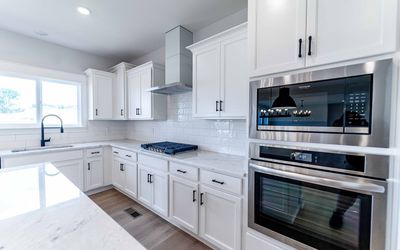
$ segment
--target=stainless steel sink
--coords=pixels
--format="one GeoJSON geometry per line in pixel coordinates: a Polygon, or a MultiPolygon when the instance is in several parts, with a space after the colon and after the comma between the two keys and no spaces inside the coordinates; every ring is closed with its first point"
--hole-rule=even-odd
{"type": "Polygon", "coordinates": [[[20,152],[37,151],[52,149],[53,149],[70,148],[74,146],[72,145],[60,145],[56,146],[52,146],[40,147],[24,148],[20,149],[14,149],[10,151],[14,153],[20,152]]]}

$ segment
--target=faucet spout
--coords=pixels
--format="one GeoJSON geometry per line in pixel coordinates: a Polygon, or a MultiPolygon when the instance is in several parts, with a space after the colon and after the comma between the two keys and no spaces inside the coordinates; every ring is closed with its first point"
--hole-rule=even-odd
{"type": "Polygon", "coordinates": [[[45,139],[44,136],[44,130],[46,129],[50,129],[59,128],[57,127],[45,127],[44,124],[44,120],[49,117],[55,117],[59,119],[60,123],[60,133],[64,133],[63,120],[57,115],[53,114],[49,114],[45,116],[44,116],[41,121],[41,147],[44,147],[46,143],[46,142],[50,142],[51,138],[45,139]]]}

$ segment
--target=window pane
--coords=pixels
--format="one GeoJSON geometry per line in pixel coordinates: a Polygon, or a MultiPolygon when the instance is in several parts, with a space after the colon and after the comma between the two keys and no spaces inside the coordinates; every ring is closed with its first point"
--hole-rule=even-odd
{"type": "MultiPolygon", "coordinates": [[[[79,93],[77,85],[54,82],[46,81],[42,81],[42,98],[43,116],[50,114],[55,114],[59,116],[64,120],[64,124],[73,125],[78,125],[79,121],[78,102],[78,95],[79,93]]],[[[44,122],[48,125],[49,123],[50,125],[59,124],[59,122],[56,118],[50,117],[44,122]]]]}
{"type": "Polygon", "coordinates": [[[0,76],[0,124],[36,124],[36,114],[37,110],[36,103],[36,80],[25,79],[13,77],[4,76],[0,76]]]}

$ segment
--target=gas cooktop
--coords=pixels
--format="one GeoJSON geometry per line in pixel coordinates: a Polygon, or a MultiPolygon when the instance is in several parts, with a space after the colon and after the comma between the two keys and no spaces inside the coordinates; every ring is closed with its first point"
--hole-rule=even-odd
{"type": "Polygon", "coordinates": [[[151,143],[145,144],[141,144],[141,147],[144,149],[156,152],[168,154],[172,155],[183,152],[197,150],[198,146],[197,145],[193,145],[166,141],[164,142],[151,143]]]}

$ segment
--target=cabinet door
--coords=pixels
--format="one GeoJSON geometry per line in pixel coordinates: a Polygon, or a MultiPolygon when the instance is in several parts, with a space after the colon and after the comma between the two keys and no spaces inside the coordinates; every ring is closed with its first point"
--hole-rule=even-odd
{"type": "Polygon", "coordinates": [[[220,99],[220,93],[219,89],[220,83],[220,43],[207,47],[193,53],[193,117],[208,118],[219,117],[219,110],[218,103],[220,99]]]}
{"type": "Polygon", "coordinates": [[[83,160],[75,160],[73,161],[52,162],[53,165],[65,176],[74,184],[81,190],[83,190],[83,174],[82,176],[83,170],[83,160]]]}
{"type": "Polygon", "coordinates": [[[113,77],[109,77],[104,75],[96,74],[94,76],[93,88],[94,92],[94,115],[94,119],[112,119],[112,93],[113,81],[113,77]]]}
{"type": "Polygon", "coordinates": [[[148,170],[141,167],[139,167],[138,173],[139,171],[138,188],[138,199],[142,202],[149,206],[152,206],[153,200],[153,186],[151,182],[150,184],[150,180],[149,175],[152,174],[148,170]]]}
{"type": "Polygon", "coordinates": [[[99,157],[88,159],[85,173],[86,173],[85,189],[86,191],[101,187],[103,186],[103,159],[99,157]]]}
{"type": "Polygon", "coordinates": [[[174,176],[170,176],[170,215],[173,220],[186,228],[192,232],[196,234],[198,233],[198,186],[196,183],[178,178],[174,176]]]}
{"type": "MultiPolygon", "coordinates": [[[[250,59],[250,76],[252,77],[297,69],[305,66],[305,41],[306,19],[306,10],[307,0],[249,0],[249,37],[250,59]],[[301,52],[301,57],[299,57],[299,48],[301,52]],[[301,47],[299,40],[301,38],[301,47]]],[[[335,18],[329,20],[334,23],[340,18],[336,12],[331,12],[336,14],[335,18]]]]}
{"type": "Polygon", "coordinates": [[[150,177],[150,181],[153,186],[153,202],[152,206],[154,210],[165,216],[168,216],[168,175],[163,173],[153,172],[150,177]]]}
{"type": "Polygon", "coordinates": [[[242,218],[241,209],[241,198],[227,194],[223,192],[201,185],[200,188],[200,236],[214,244],[219,248],[224,249],[241,249],[241,222],[242,218]]]}
{"type": "Polygon", "coordinates": [[[126,74],[125,69],[118,69],[115,82],[114,81],[113,88],[113,119],[118,120],[124,120],[127,114],[125,109],[126,103],[126,98],[125,94],[126,94],[125,90],[126,86],[125,87],[126,81],[126,74]]]}
{"type": "Polygon", "coordinates": [[[128,118],[131,119],[135,119],[139,116],[138,109],[140,108],[141,102],[141,86],[140,88],[141,77],[139,72],[133,72],[128,74],[128,88],[127,86],[128,92],[128,118]]]}
{"type": "Polygon", "coordinates": [[[248,56],[247,49],[247,33],[244,32],[235,37],[225,40],[221,44],[221,84],[220,89],[222,102],[220,106],[221,107],[220,111],[221,117],[238,118],[246,118],[247,116],[249,103],[248,102],[248,85],[249,83],[247,61],[248,56]]]}
{"type": "Polygon", "coordinates": [[[147,68],[143,70],[142,70],[140,74],[140,85],[141,91],[140,89],[141,99],[141,104],[139,108],[139,116],[141,119],[150,118],[152,117],[152,94],[153,93],[146,91],[152,87],[152,68],[147,68]]]}
{"type": "Polygon", "coordinates": [[[307,11],[307,37],[312,36],[311,49],[312,55],[307,57],[307,65],[311,66],[346,60],[380,54],[395,51],[396,45],[396,26],[397,0],[337,0],[333,1],[325,0],[308,0],[307,11]]]}
{"type": "Polygon", "coordinates": [[[113,184],[115,187],[120,189],[123,190],[125,185],[125,178],[124,163],[121,161],[117,159],[114,159],[112,175],[113,184]]]}
{"type": "Polygon", "coordinates": [[[137,165],[133,163],[126,163],[124,166],[126,175],[125,192],[126,192],[133,197],[137,198],[137,165]]]}

